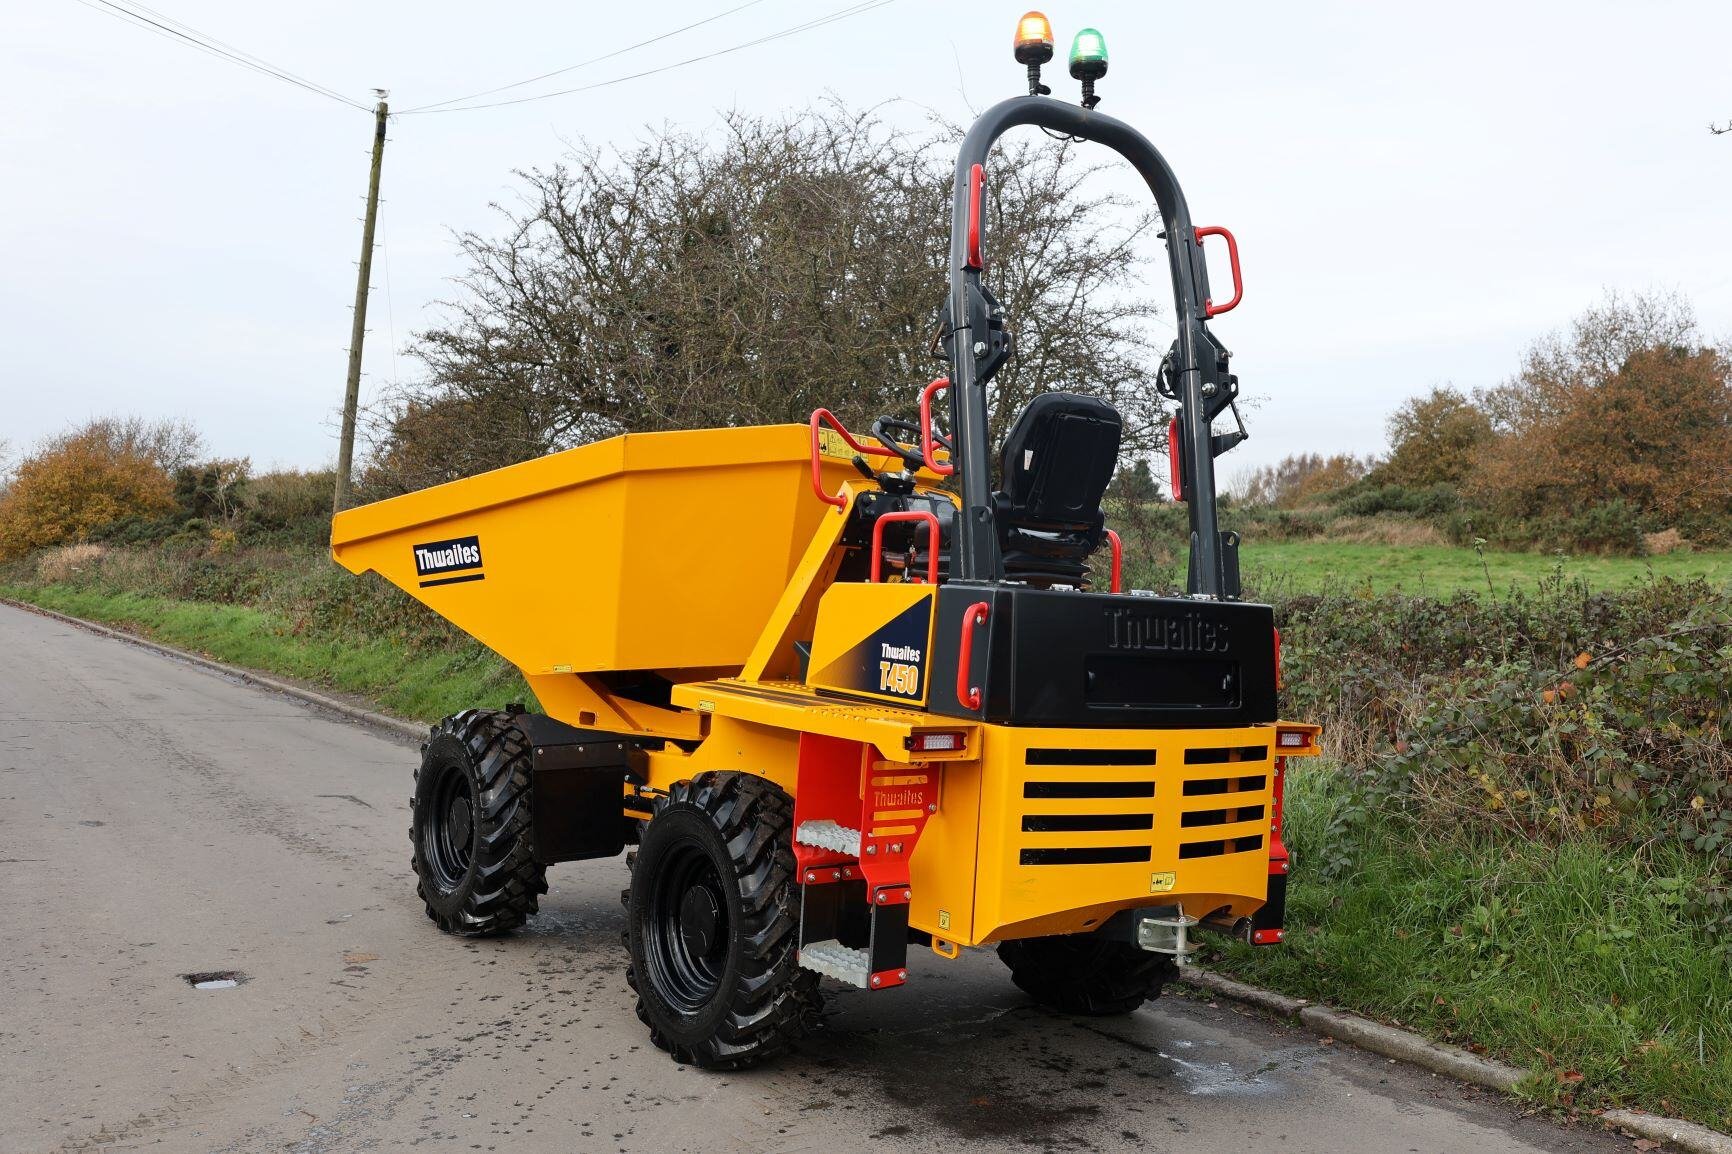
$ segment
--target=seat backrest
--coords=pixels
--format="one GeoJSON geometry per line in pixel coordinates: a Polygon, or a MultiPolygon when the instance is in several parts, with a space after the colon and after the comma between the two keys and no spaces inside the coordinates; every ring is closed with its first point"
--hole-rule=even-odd
{"type": "Polygon", "coordinates": [[[1033,525],[1092,527],[1101,522],[1100,504],[1115,467],[1122,431],[1122,420],[1115,407],[1097,398],[1051,391],[1036,397],[1022,412],[1005,438],[1001,458],[1002,506],[1012,521],[1033,525]]]}

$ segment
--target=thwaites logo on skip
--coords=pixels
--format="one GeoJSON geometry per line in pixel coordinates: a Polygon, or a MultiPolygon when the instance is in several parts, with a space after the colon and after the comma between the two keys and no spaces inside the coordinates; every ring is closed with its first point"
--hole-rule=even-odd
{"type": "Polygon", "coordinates": [[[483,560],[479,538],[474,535],[460,538],[415,544],[413,551],[420,588],[484,579],[483,560]]]}

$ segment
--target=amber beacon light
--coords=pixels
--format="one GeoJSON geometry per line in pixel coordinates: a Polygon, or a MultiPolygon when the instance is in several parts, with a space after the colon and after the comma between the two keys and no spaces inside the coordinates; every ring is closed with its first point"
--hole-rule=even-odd
{"type": "Polygon", "coordinates": [[[1015,61],[1028,67],[1029,95],[1048,95],[1051,90],[1040,81],[1040,67],[1054,56],[1054,38],[1050,20],[1040,11],[1030,11],[1019,19],[1014,44],[1015,61]]]}

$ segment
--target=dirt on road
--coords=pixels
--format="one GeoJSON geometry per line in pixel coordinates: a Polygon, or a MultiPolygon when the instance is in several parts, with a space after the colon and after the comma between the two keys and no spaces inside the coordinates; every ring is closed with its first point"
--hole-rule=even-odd
{"type": "Polygon", "coordinates": [[[0,876],[6,883],[0,955],[0,1150],[339,1151],[373,1150],[654,1151],[1052,1150],[1537,1152],[1629,1150],[1620,1138],[1521,1115],[1516,1106],[1227,1006],[1171,994],[1124,1019],[1070,1020],[1030,1005],[989,950],[916,958],[907,988],[874,995],[831,987],[822,1029],[786,1060],[752,1072],[716,1075],[678,1066],[649,1044],[623,980],[621,860],[554,866],[540,917],[511,938],[468,942],[438,933],[415,898],[407,836],[412,746],[249,685],[33,614],[0,606],[0,876]],[[194,988],[185,975],[218,975],[215,988],[194,988]]]}

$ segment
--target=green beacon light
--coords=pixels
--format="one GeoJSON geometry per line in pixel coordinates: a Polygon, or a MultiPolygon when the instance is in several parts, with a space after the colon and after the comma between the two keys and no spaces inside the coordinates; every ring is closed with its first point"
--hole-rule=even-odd
{"type": "Polygon", "coordinates": [[[1082,106],[1091,110],[1099,103],[1099,97],[1094,94],[1094,82],[1106,75],[1108,68],[1108,54],[1104,36],[1095,28],[1083,28],[1074,37],[1069,56],[1069,71],[1071,76],[1082,81],[1082,106]]]}

